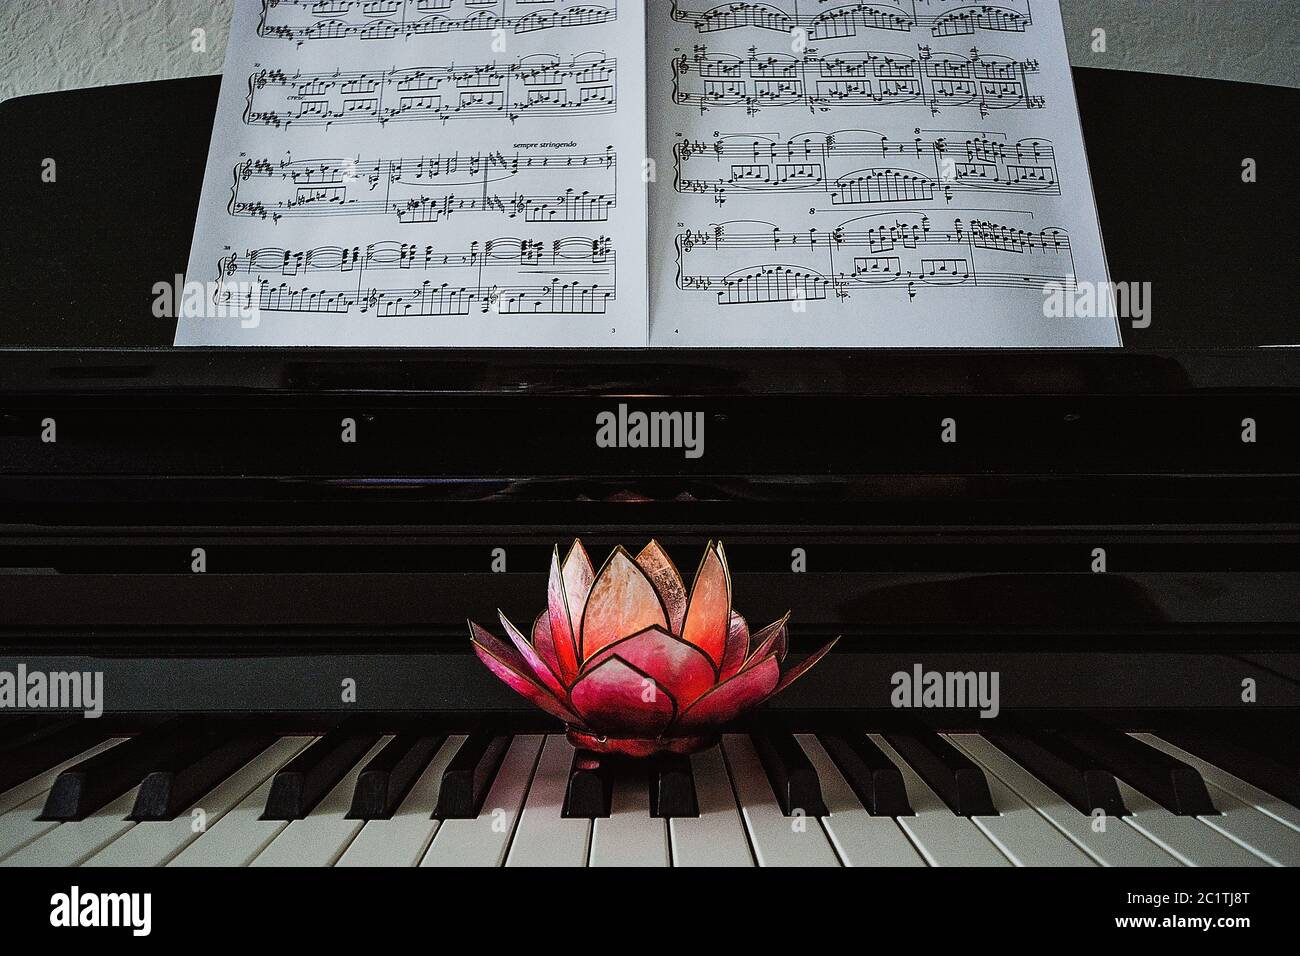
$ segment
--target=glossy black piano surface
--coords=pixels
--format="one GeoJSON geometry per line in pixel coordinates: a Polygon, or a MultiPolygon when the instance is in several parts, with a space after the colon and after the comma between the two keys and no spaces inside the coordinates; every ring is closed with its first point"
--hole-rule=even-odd
{"type": "Polygon", "coordinates": [[[1260,711],[1300,705],[1295,637],[1300,605],[1300,350],[1269,347],[1300,342],[1291,276],[1296,258],[1296,198],[1287,176],[1299,113],[1294,90],[1079,69],[1078,89],[1113,276],[1154,283],[1154,321],[1113,352],[440,352],[171,350],[172,325],[149,314],[153,281],[184,271],[218,81],[213,78],[58,94],[0,103],[0,158],[13,170],[61,156],[57,191],[32,176],[5,179],[6,246],[0,291],[0,659],[105,669],[122,711],[336,711],[339,666],[370,689],[363,710],[451,713],[520,708],[467,654],[464,618],[489,618],[497,605],[524,620],[541,606],[549,548],[580,533],[594,551],[657,537],[683,560],[711,537],[725,539],[734,566],[736,606],[756,620],[792,610],[795,654],[842,632],[835,665],[815,671],[775,706],[796,711],[888,708],[888,674],[913,662],[1003,670],[1006,709],[1141,713],[1157,709],[1241,710],[1241,681],[1256,681],[1260,711]],[[705,414],[707,454],[597,449],[593,416],[624,402],[705,414]],[[1273,229],[1274,258],[1250,254],[1258,229],[1273,229]],[[342,418],[357,420],[362,440],[348,447],[337,440],[342,418]],[[1259,183],[1240,182],[1242,154],[1258,160],[1259,183]],[[943,419],[959,421],[958,444],[939,443],[943,419]],[[39,441],[45,418],[58,420],[58,444],[39,441]],[[794,548],[808,553],[808,573],[789,573],[794,548]],[[491,573],[493,549],[505,549],[507,573],[491,573]],[[1243,420],[1256,421],[1258,441],[1242,443],[1243,420]],[[192,573],[194,548],[205,550],[206,573],[192,573]],[[116,225],[124,208],[136,225],[127,235],[116,225]],[[1106,550],[1106,573],[1095,573],[1095,549],[1106,550]]]}

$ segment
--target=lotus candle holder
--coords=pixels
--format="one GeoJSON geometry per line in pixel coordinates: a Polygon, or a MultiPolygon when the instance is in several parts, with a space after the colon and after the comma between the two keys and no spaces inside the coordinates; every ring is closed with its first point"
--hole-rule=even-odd
{"type": "Polygon", "coordinates": [[[723,725],[785,689],[829,652],[835,640],[787,671],[782,669],[788,648],[787,615],[751,635],[747,621],[731,609],[732,587],[722,543],[709,542],[689,592],[672,560],[655,540],[634,557],[618,546],[597,572],[580,541],[575,540],[563,562],[555,548],[550,569],[547,608],[536,618],[529,638],[499,611],[508,642],[469,621],[472,646],[481,660],[497,677],[541,709],[565,722],[569,739],[576,746],[600,752],[643,757],[662,752],[692,753],[716,743],[723,725]]]}

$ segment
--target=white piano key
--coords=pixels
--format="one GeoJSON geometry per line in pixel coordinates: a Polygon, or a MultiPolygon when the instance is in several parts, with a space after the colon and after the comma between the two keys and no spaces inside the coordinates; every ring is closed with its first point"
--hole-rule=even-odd
{"type": "Polygon", "coordinates": [[[901,772],[910,804],[914,811],[914,816],[897,818],[899,826],[905,831],[929,864],[933,866],[1010,866],[1010,862],[985,833],[969,819],[955,815],[881,735],[869,734],[869,738],[885,753],[901,772]]]}
{"type": "Polygon", "coordinates": [[[1123,818],[1123,822],[1142,833],[1188,866],[1266,866],[1266,862],[1205,824],[1201,818],[1175,815],[1123,781],[1116,779],[1121,798],[1131,814],[1123,818]]]}
{"type": "Polygon", "coordinates": [[[4,813],[25,803],[38,795],[42,797],[42,802],[59,774],[70,767],[128,739],[124,737],[115,737],[104,741],[69,759],[21,783],[17,784],[0,795],[0,813],[4,813]]]}
{"type": "Polygon", "coordinates": [[[1103,833],[1093,830],[1093,817],[1084,814],[989,741],[978,735],[954,735],[954,742],[974,760],[982,765],[988,775],[997,777],[1101,864],[1107,866],[1179,866],[1179,861],[1155,843],[1117,818],[1107,819],[1103,833]]]}
{"type": "MultiPolygon", "coordinates": [[[[998,816],[973,816],[975,822],[1014,864],[1021,866],[1096,866],[1096,862],[1028,803],[1013,791],[998,777],[982,766],[998,816]]],[[[961,746],[971,735],[948,734],[943,736],[969,756],[970,752],[961,746]]]]}
{"type": "Polygon", "coordinates": [[[667,821],[650,816],[648,779],[646,774],[621,775],[615,780],[611,796],[611,815],[607,818],[598,818],[593,821],[589,865],[599,867],[664,867],[670,865],[667,821]]]}
{"type": "Polygon", "coordinates": [[[358,776],[364,767],[392,738],[389,734],[381,738],[326,795],[306,818],[292,821],[250,864],[255,867],[282,866],[305,867],[331,867],[346,850],[366,821],[347,819],[358,776]]]}
{"type": "Polygon", "coordinates": [[[440,825],[431,815],[436,805],[443,772],[465,740],[466,736],[451,736],[443,743],[390,819],[377,819],[368,821],[337,863],[338,866],[415,866],[424,856],[440,825]]]}
{"type": "Polygon", "coordinates": [[[704,752],[692,755],[691,762],[700,816],[693,818],[681,817],[669,819],[673,866],[678,867],[747,867],[755,864],[720,747],[714,747],[704,752]]]}
{"type": "Polygon", "coordinates": [[[1212,800],[1220,812],[1218,815],[1200,817],[1207,825],[1253,853],[1269,864],[1275,866],[1300,866],[1300,834],[1291,828],[1208,781],[1207,785],[1212,800]]]}
{"type": "Polygon", "coordinates": [[[1284,801],[1189,752],[1182,749],[1171,743],[1151,734],[1133,734],[1136,738],[1194,767],[1202,776],[1205,781],[1226,792],[1294,830],[1300,831],[1300,810],[1284,801]]]}
{"type": "Polygon", "coordinates": [[[274,777],[272,775],[196,840],[168,862],[168,866],[246,867],[289,824],[285,820],[261,820],[271,790],[274,777]]]}
{"type": "Polygon", "coordinates": [[[162,866],[201,836],[203,831],[195,831],[195,810],[203,810],[203,829],[211,828],[245,798],[306,746],[312,737],[287,737],[276,741],[260,754],[224,780],[171,821],[148,821],[137,824],[84,863],[87,867],[121,866],[162,866]]]}
{"type": "Polygon", "coordinates": [[[541,735],[522,735],[514,737],[488,793],[479,816],[473,820],[448,819],[441,823],[420,865],[424,867],[453,866],[502,866],[537,763],[543,740],[541,735]]]}
{"type": "Polygon", "coordinates": [[[796,738],[817,772],[824,801],[830,815],[821,820],[841,860],[848,866],[926,866],[925,862],[893,818],[869,814],[816,736],[809,734],[797,734],[796,738]]]}
{"type": "Polygon", "coordinates": [[[4,859],[51,830],[58,825],[58,821],[47,821],[38,819],[42,813],[47,794],[43,792],[32,797],[25,803],[11,809],[0,816],[0,861],[4,859]]]}
{"type": "Polygon", "coordinates": [[[62,867],[76,866],[136,824],[126,818],[134,804],[138,788],[132,789],[83,820],[63,822],[0,863],[4,866],[39,866],[62,867]]]}
{"type": "MultiPolygon", "coordinates": [[[[997,814],[970,818],[1016,866],[1095,866],[1096,862],[1009,788],[1001,779],[984,772],[997,814]]],[[[954,735],[943,735],[957,745],[959,741],[954,735]]]]}
{"type": "Polygon", "coordinates": [[[725,757],[755,855],[760,866],[839,866],[840,862],[834,851],[818,818],[787,817],[783,814],[751,740],[744,735],[724,735],[723,742],[725,757]]]}
{"type": "Polygon", "coordinates": [[[506,866],[558,866],[579,867],[587,864],[590,839],[591,821],[587,819],[566,819],[561,815],[575,748],[562,735],[547,736],[507,857],[506,866]]]}

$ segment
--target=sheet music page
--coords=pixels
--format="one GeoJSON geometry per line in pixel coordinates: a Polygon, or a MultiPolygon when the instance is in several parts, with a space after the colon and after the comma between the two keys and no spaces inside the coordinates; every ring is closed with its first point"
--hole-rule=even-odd
{"type": "Polygon", "coordinates": [[[226,65],[187,277],[186,309],[177,325],[176,345],[281,346],[643,346],[647,340],[645,142],[645,7],[631,0],[236,0],[226,65]],[[205,296],[189,296],[194,283],[204,283],[205,296]]]}
{"type": "Polygon", "coordinates": [[[1110,308],[1073,308],[1101,298],[1112,301],[1057,0],[649,0],[650,139],[659,174],[651,189],[651,343],[658,346],[1094,347],[1122,344],[1110,308]]]}

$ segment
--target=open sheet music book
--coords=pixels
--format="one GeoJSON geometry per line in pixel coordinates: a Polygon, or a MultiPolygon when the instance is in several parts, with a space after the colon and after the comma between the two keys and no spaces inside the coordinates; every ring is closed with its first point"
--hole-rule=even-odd
{"type": "Polygon", "coordinates": [[[1120,345],[1057,0],[761,0],[237,0],[186,287],[203,289],[177,325],[177,345],[505,347],[1092,347],[1120,345]]]}

